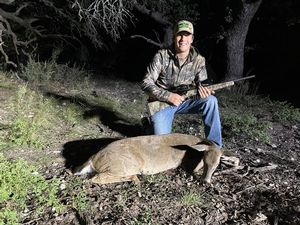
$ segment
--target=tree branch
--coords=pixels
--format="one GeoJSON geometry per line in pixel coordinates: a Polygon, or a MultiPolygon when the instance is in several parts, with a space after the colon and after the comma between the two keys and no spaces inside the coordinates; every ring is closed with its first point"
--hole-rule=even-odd
{"type": "Polygon", "coordinates": [[[99,27],[104,29],[115,41],[120,38],[121,33],[126,29],[127,25],[126,19],[131,19],[133,16],[126,6],[130,3],[122,0],[115,1],[117,0],[98,0],[92,1],[86,5],[85,5],[77,0],[75,0],[73,4],[72,3],[72,8],[76,8],[78,11],[78,15],[81,21],[85,22],[86,31],[89,37],[91,38],[95,45],[100,47],[104,44],[101,41],[99,33],[98,34],[99,27]]]}
{"type": "Polygon", "coordinates": [[[156,42],[150,39],[145,37],[146,36],[138,35],[132,35],[131,38],[140,38],[146,41],[147,42],[152,44],[161,48],[163,47],[163,44],[156,42]]]}
{"type": "Polygon", "coordinates": [[[0,0],[0,4],[4,4],[8,5],[14,2],[16,0],[0,0]]]}
{"type": "Polygon", "coordinates": [[[9,58],[5,52],[2,46],[3,46],[4,43],[2,39],[3,31],[2,29],[3,25],[4,24],[0,23],[0,51],[1,53],[4,57],[6,64],[8,64],[12,65],[16,68],[17,66],[14,62],[10,61],[9,58]]]}

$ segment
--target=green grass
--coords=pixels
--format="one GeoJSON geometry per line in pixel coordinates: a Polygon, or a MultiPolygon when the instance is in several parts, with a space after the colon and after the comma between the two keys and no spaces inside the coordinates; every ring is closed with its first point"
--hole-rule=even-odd
{"type": "Polygon", "coordinates": [[[190,190],[185,190],[182,194],[180,198],[180,201],[182,205],[187,206],[192,206],[199,205],[203,203],[203,199],[202,194],[195,190],[189,189],[190,190]]]}
{"type": "Polygon", "coordinates": [[[138,218],[133,218],[133,219],[130,224],[133,225],[149,225],[153,224],[153,218],[152,211],[149,209],[147,209],[143,211],[136,217],[138,218]]]}
{"type": "Polygon", "coordinates": [[[162,173],[159,173],[157,174],[144,176],[143,179],[144,179],[146,183],[150,184],[163,182],[167,182],[168,180],[168,178],[166,174],[162,173]]]}
{"type": "Polygon", "coordinates": [[[222,116],[223,132],[227,135],[232,136],[240,134],[241,135],[245,135],[250,138],[262,141],[266,143],[269,143],[271,138],[267,130],[271,127],[271,123],[267,121],[262,121],[258,120],[256,116],[250,113],[242,113],[244,114],[236,113],[227,113],[222,116]]]}
{"type": "Polygon", "coordinates": [[[40,148],[44,147],[50,140],[48,139],[50,134],[63,124],[70,127],[82,120],[82,109],[78,106],[74,104],[62,104],[57,100],[52,98],[48,98],[37,92],[30,89],[25,85],[21,85],[14,96],[8,101],[12,114],[11,115],[10,128],[6,137],[7,145],[25,146],[29,147],[40,148]]]}
{"type": "Polygon", "coordinates": [[[49,211],[54,211],[59,213],[63,211],[65,207],[59,200],[58,195],[58,180],[54,179],[48,181],[41,175],[37,172],[36,168],[30,165],[26,162],[22,160],[11,161],[6,159],[3,155],[0,155],[0,203],[1,207],[0,212],[0,224],[18,224],[18,222],[22,220],[23,211],[33,210],[33,213],[36,217],[49,211]]]}
{"type": "Polygon", "coordinates": [[[300,121],[300,116],[299,109],[293,107],[285,102],[271,101],[269,97],[264,97],[249,93],[243,90],[241,86],[237,89],[227,90],[221,91],[218,95],[222,125],[225,136],[230,136],[241,135],[247,138],[268,143],[271,141],[270,130],[272,127],[272,122],[276,121],[286,125],[292,125],[300,121]]]}
{"type": "Polygon", "coordinates": [[[83,189],[84,186],[81,179],[78,177],[73,177],[67,185],[67,192],[71,197],[72,202],[71,207],[75,209],[80,213],[83,213],[89,210],[90,208],[90,206],[88,198],[86,193],[83,189]]]}
{"type": "Polygon", "coordinates": [[[43,146],[43,141],[42,130],[50,128],[50,124],[51,118],[48,117],[50,108],[49,101],[42,96],[33,91],[31,91],[25,86],[21,86],[14,97],[10,101],[10,108],[13,113],[14,111],[12,122],[10,126],[10,130],[8,136],[8,141],[13,144],[18,146],[39,147],[43,146]]]}
{"type": "Polygon", "coordinates": [[[21,224],[21,221],[26,218],[27,213],[31,214],[30,218],[33,219],[51,213],[61,214],[69,209],[67,208],[72,208],[81,213],[85,212],[90,209],[90,206],[87,195],[83,188],[85,188],[81,180],[77,177],[72,178],[69,182],[65,184],[66,188],[60,191],[61,182],[56,178],[54,178],[47,180],[39,173],[36,167],[31,165],[25,161],[20,159],[16,160],[8,160],[0,153],[0,224],[10,225],[21,224]],[[71,199],[64,203],[60,202],[60,198],[71,199]]]}
{"type": "Polygon", "coordinates": [[[289,125],[291,123],[300,122],[300,109],[298,108],[293,107],[292,105],[284,101],[284,102],[277,101],[273,101],[270,105],[269,107],[273,109],[273,119],[285,125],[289,125]]]}

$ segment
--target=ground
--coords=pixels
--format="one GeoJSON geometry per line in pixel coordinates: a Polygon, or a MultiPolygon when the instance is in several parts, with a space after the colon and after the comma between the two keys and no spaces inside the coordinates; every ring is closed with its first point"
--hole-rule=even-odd
{"type": "MultiPolygon", "coordinates": [[[[36,219],[28,217],[22,224],[166,224],[222,224],[295,225],[300,224],[300,192],[299,183],[300,170],[298,161],[300,148],[300,124],[283,125],[274,121],[270,130],[272,139],[269,144],[240,136],[224,137],[226,148],[231,153],[240,158],[240,166],[235,168],[221,164],[213,175],[212,184],[208,185],[202,183],[200,174],[189,174],[180,168],[151,176],[139,176],[141,182],[139,186],[130,182],[102,185],[93,184],[86,179],[79,177],[74,178],[72,173],[71,166],[87,159],[89,155],[96,152],[103,146],[116,138],[121,138],[139,133],[139,127],[131,127],[125,123],[126,127],[116,126],[118,120],[110,118],[117,116],[116,112],[108,112],[109,116],[102,116],[97,123],[91,123],[88,129],[101,132],[104,138],[80,138],[74,139],[63,136],[57,139],[43,151],[38,151],[27,149],[6,149],[6,156],[12,158],[23,158],[29,161],[39,161],[42,156],[48,158],[39,168],[47,179],[57,177],[62,182],[61,191],[70,182],[77,182],[81,185],[73,185],[74,190],[67,190],[72,193],[81,188],[86,191],[87,210],[72,207],[62,214],[51,213],[36,219]],[[106,117],[110,122],[104,121],[106,117]]],[[[99,97],[103,93],[119,97],[120,101],[134,102],[141,94],[137,82],[123,88],[119,81],[117,86],[113,81],[107,82],[103,79],[90,94],[99,97]]],[[[181,117],[176,119],[177,126],[182,128],[185,133],[195,133],[199,126],[193,117],[181,117]]],[[[1,103],[11,95],[10,91],[2,88],[0,99],[0,119],[6,118],[5,109],[1,108],[1,103]]],[[[66,196],[61,195],[61,200],[66,203],[71,200],[66,196]]],[[[65,92],[59,94],[65,97],[65,92]]]]}

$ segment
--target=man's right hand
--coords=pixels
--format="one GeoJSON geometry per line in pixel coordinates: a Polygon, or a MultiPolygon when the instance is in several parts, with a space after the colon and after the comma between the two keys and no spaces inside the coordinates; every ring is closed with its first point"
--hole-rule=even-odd
{"type": "Polygon", "coordinates": [[[186,98],[182,96],[175,93],[172,93],[169,95],[168,102],[176,106],[179,106],[185,99],[186,98]]]}

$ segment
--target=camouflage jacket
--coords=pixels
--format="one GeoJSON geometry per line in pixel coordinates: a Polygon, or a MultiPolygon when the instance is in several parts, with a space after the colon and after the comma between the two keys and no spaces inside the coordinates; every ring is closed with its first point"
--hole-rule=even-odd
{"type": "Polygon", "coordinates": [[[199,87],[200,82],[207,79],[207,74],[205,64],[205,58],[200,55],[196,49],[192,47],[189,54],[187,59],[181,67],[179,64],[179,62],[175,55],[173,51],[169,49],[162,49],[157,52],[149,66],[148,66],[146,74],[142,82],[141,89],[151,97],[163,102],[167,102],[167,100],[170,94],[168,90],[169,88],[183,84],[190,84],[194,82],[199,87]]]}

